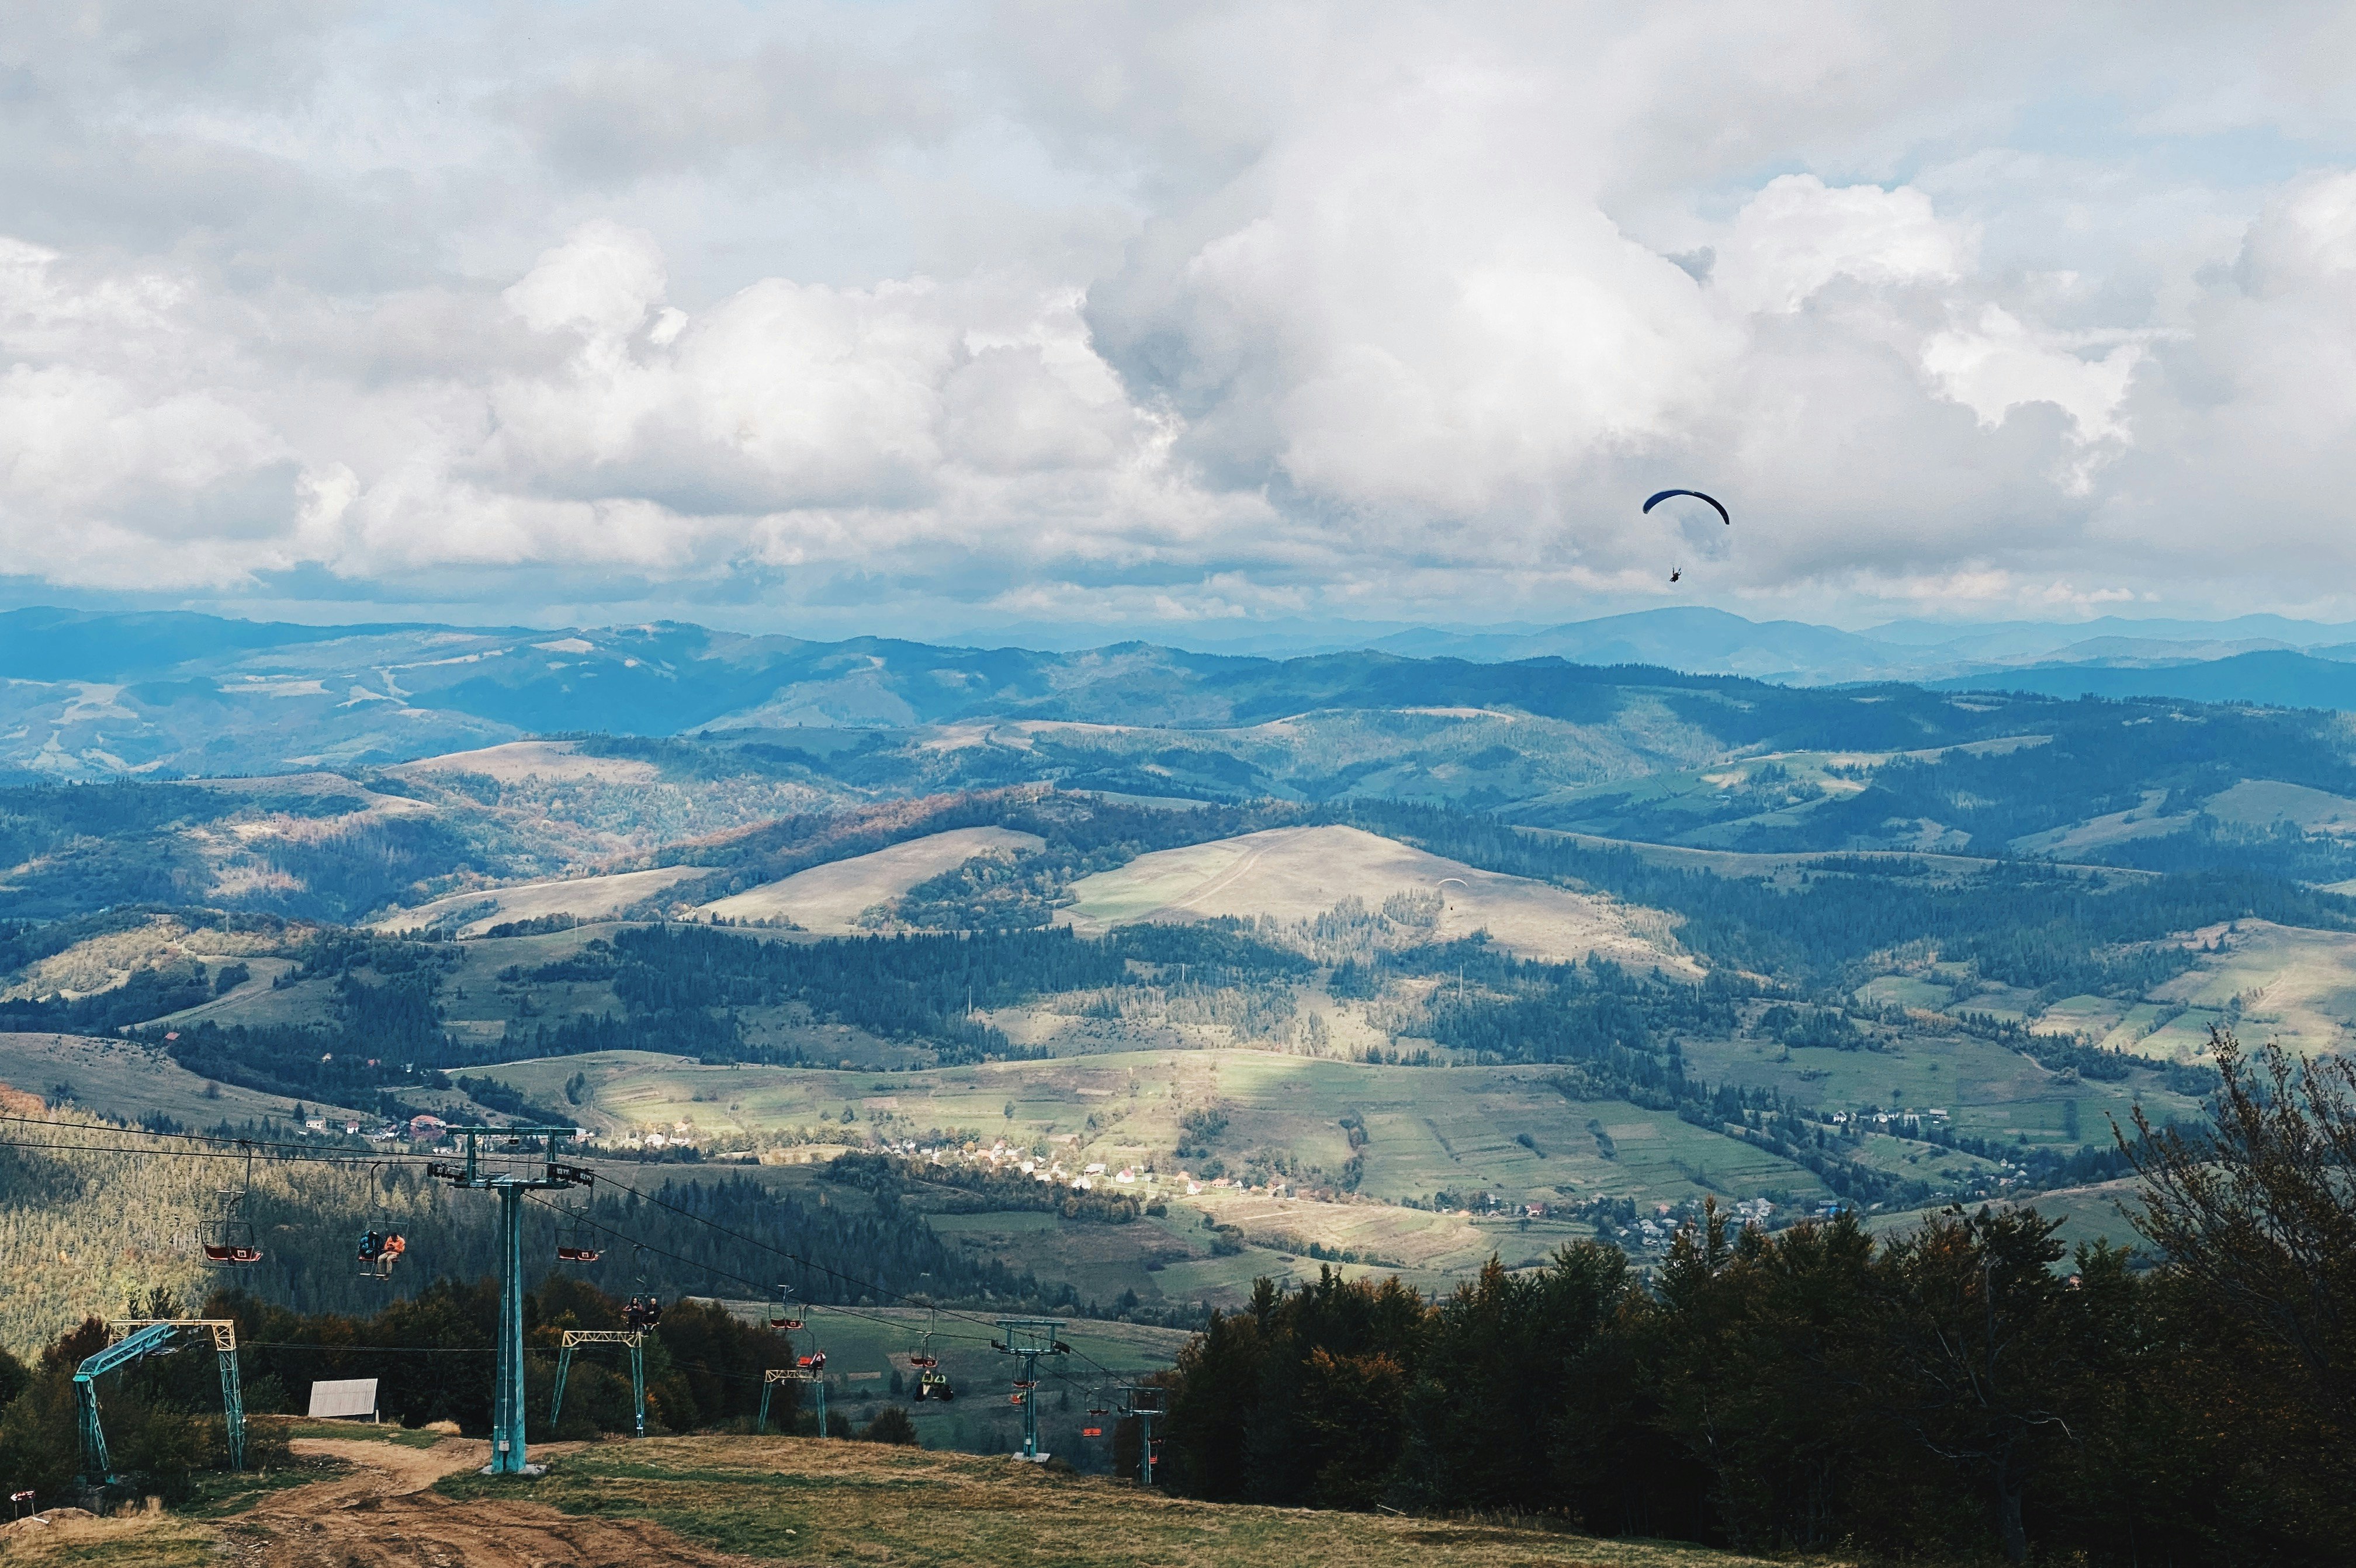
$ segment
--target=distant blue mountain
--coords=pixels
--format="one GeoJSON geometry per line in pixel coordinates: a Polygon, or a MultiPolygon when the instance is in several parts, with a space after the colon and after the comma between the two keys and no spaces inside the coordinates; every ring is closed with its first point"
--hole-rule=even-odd
{"type": "MultiPolygon", "coordinates": [[[[2142,698],[2170,697],[2200,701],[2356,710],[2356,664],[2290,650],[2269,650],[2234,655],[2211,660],[2127,667],[2077,663],[2044,663],[1983,676],[1962,677],[1923,683],[1932,689],[1948,691],[1983,690],[2060,697],[2142,698]]],[[[2356,647],[2329,650],[2356,655],[2356,647]]]]}
{"type": "Polygon", "coordinates": [[[64,780],[146,773],[218,774],[380,763],[551,732],[589,731],[664,737],[704,731],[901,730],[990,719],[1175,729],[1243,726],[1331,709],[1503,709],[1584,725],[1615,711],[1607,686],[1703,692],[1730,677],[1772,684],[1749,692],[1784,688],[1914,684],[1940,692],[1996,689],[2046,696],[2162,697],[2356,710],[2355,644],[2293,649],[2254,637],[2182,640],[2126,635],[2133,622],[2043,629],[2049,638],[2092,631],[2039,658],[1995,661],[1792,621],[1757,623],[1711,609],[1676,607],[1530,631],[1403,630],[1362,647],[1284,657],[1183,650],[1139,641],[1077,650],[957,647],[882,637],[828,642],[717,631],[682,622],[583,629],[469,628],[418,624],[328,627],[248,622],[188,613],[96,613],[27,608],[0,614],[0,767],[64,780]],[[1632,667],[1648,673],[1629,680],[1601,667],[1632,667]]]}
{"type": "Polygon", "coordinates": [[[36,607],[0,612],[0,677],[46,681],[68,679],[110,682],[169,672],[187,664],[241,653],[337,640],[361,635],[432,629],[414,624],[327,626],[244,621],[190,612],[92,612],[36,607]]]}

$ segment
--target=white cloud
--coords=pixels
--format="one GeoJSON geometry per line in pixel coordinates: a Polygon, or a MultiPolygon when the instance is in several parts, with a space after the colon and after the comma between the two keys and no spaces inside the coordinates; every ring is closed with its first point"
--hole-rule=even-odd
{"type": "Polygon", "coordinates": [[[1710,283],[1732,308],[1744,313],[1791,312],[1838,278],[1866,285],[1942,284],[1956,283],[1969,263],[1974,239],[1962,226],[1936,216],[1928,195],[1905,186],[1889,191],[1871,185],[1829,187],[1815,175],[1789,175],[1772,179],[1740,209],[1722,243],[1715,248],[1710,283]]]}
{"type": "Polygon", "coordinates": [[[2098,357],[2086,357],[2060,335],[2036,332],[1996,303],[1983,304],[1974,324],[1933,335],[1922,347],[1922,366],[1946,396],[1972,409],[1984,425],[1998,425],[2012,409],[2029,403],[2050,403],[2069,415],[2081,443],[2126,439],[2129,432],[2122,412],[2132,377],[2145,352],[2141,343],[2117,343],[2098,357]]]}
{"type": "Polygon", "coordinates": [[[787,603],[967,603],[1077,619],[1283,614],[1559,615],[1663,592],[1671,558],[1723,601],[2081,605],[2147,592],[2222,607],[2314,601],[2317,565],[2356,565],[2340,520],[2356,395],[2356,146],[2236,170],[2184,140],[2292,130],[2328,149],[2351,34],[2254,39],[2200,16],[2019,7],[1978,20],[1813,0],[1793,7],[1410,6],[980,8],[944,0],[911,14],[814,3],[791,13],[686,5],[652,37],[636,14],[513,8],[371,32],[335,10],[269,12],[252,51],[198,50],[163,11],[123,6],[102,30],[23,29],[5,60],[31,85],[0,107],[0,535],[16,570],[63,583],[211,590],[309,568],[387,589],[439,572],[686,592],[754,573],[787,603]],[[1668,482],[1700,483],[1736,505],[1736,529],[1694,540],[1635,512],[1636,497],[1668,482]],[[2116,111],[2083,133],[2021,96],[2023,84],[2116,111]]]}

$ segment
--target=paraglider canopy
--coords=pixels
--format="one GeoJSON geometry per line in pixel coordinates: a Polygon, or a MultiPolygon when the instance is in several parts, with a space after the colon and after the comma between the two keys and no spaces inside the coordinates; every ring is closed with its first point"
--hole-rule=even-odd
{"type": "Polygon", "coordinates": [[[1730,527],[1730,517],[1724,505],[1712,496],[1699,491],[1688,489],[1666,489],[1654,495],[1645,501],[1642,509],[1647,515],[1658,503],[1674,496],[1690,496],[1705,502],[1717,511],[1726,524],[1730,527]]]}

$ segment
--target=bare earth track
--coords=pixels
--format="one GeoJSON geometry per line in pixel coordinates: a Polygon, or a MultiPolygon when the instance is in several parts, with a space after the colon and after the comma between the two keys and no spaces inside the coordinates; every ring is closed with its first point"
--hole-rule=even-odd
{"type": "MultiPolygon", "coordinates": [[[[274,1494],[236,1520],[225,1538],[246,1568],[640,1568],[651,1563],[740,1567],[747,1559],[698,1548],[651,1520],[572,1516],[532,1501],[453,1500],[430,1489],[444,1476],[477,1469],[489,1459],[486,1442],[447,1439],[425,1450],[368,1440],[297,1439],[290,1445],[300,1456],[333,1457],[355,1467],[348,1475],[274,1494]]],[[[557,1457],[583,1445],[546,1445],[533,1450],[535,1456],[557,1457]]]]}

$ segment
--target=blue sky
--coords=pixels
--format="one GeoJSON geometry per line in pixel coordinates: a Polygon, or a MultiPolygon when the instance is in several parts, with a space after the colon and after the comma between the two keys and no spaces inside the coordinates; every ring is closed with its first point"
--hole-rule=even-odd
{"type": "Polygon", "coordinates": [[[221,14],[128,3],[34,9],[1,39],[0,435],[0,603],[166,603],[268,615],[600,622],[667,615],[815,635],[1078,624],[1114,633],[1335,621],[1540,624],[1676,603],[1836,623],[2278,613],[2356,619],[2346,485],[2356,419],[2356,25],[2335,6],[1716,5],[741,5],[383,7],[266,0],[221,14]],[[1736,528],[1636,509],[1672,484],[1719,493],[1736,528]]]}

